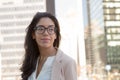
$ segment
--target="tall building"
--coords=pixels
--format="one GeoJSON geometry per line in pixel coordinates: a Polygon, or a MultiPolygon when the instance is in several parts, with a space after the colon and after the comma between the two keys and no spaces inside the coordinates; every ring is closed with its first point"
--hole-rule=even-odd
{"type": "Polygon", "coordinates": [[[20,80],[20,74],[21,74],[19,69],[21,65],[23,57],[24,52],[24,48],[23,43],[24,45],[25,30],[26,28],[29,24],[32,18],[36,12],[41,11],[39,12],[43,12],[47,11],[53,13],[51,14],[55,14],[54,5],[54,0],[36,0],[1,0],[0,3],[0,30],[2,37],[0,35],[0,39],[2,39],[2,42],[0,44],[0,51],[1,56],[0,61],[1,59],[1,64],[0,68],[2,75],[0,80],[20,80]]]}
{"type": "Polygon", "coordinates": [[[104,68],[106,64],[106,48],[105,39],[104,24],[103,8],[103,1],[101,0],[86,0],[86,11],[85,11],[87,14],[83,16],[88,16],[84,19],[86,19],[88,23],[86,25],[84,29],[85,29],[85,41],[86,55],[87,67],[90,67],[87,70],[87,74],[89,78],[93,78],[95,77],[99,79],[104,80],[105,76],[105,68],[104,68]]]}
{"type": "Polygon", "coordinates": [[[111,65],[111,71],[118,70],[119,73],[120,69],[120,56],[119,58],[120,54],[120,0],[103,0],[104,9],[104,13],[105,29],[106,37],[107,53],[107,64],[111,65]]]}
{"type": "Polygon", "coordinates": [[[86,54],[87,64],[89,64],[93,66],[93,67],[100,64],[101,63],[105,65],[106,63],[106,55],[105,42],[104,27],[104,22],[103,11],[102,0],[86,0],[86,6],[87,4],[86,8],[87,16],[88,23],[86,27],[85,25],[85,38],[86,50],[86,54]]]}

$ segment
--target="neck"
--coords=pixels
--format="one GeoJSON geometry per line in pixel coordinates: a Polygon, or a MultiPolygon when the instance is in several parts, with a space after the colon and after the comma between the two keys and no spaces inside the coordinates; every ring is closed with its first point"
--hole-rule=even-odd
{"type": "Polygon", "coordinates": [[[41,57],[42,56],[43,57],[47,57],[56,55],[56,51],[57,52],[55,48],[53,47],[49,48],[41,48],[39,49],[41,57]]]}

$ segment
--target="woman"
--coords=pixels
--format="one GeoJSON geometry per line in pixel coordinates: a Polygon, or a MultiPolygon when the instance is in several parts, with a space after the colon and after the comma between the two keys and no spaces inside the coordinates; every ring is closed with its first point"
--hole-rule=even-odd
{"type": "Polygon", "coordinates": [[[77,80],[76,65],[74,60],[66,55],[59,49],[58,49],[61,37],[60,33],[60,29],[59,24],[57,20],[54,16],[49,13],[45,12],[37,12],[32,21],[28,27],[27,30],[27,35],[26,33],[24,48],[25,46],[25,58],[22,65],[21,69],[22,73],[21,78],[22,76],[22,80],[77,80]]]}

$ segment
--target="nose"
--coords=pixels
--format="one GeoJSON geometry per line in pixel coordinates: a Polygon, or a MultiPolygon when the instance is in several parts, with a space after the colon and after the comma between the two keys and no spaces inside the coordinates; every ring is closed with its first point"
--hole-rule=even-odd
{"type": "Polygon", "coordinates": [[[49,34],[46,28],[43,34],[46,35],[48,35],[49,34]]]}

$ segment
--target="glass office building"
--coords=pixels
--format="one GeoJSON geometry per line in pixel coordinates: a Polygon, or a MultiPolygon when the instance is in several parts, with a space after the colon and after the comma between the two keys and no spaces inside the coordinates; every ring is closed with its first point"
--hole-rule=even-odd
{"type": "Polygon", "coordinates": [[[103,64],[104,66],[106,63],[106,56],[105,52],[106,54],[105,43],[105,39],[104,28],[104,24],[103,9],[102,0],[86,0],[86,4],[87,4],[86,8],[88,9],[86,9],[88,24],[87,22],[87,26],[85,26],[85,37],[86,51],[86,55],[87,63],[93,66],[93,67],[97,65],[103,64]]]}
{"type": "Polygon", "coordinates": [[[120,0],[103,0],[103,6],[104,4],[103,10],[104,8],[104,13],[105,29],[106,37],[107,53],[107,64],[111,65],[111,71],[117,70],[119,73],[120,67],[120,56],[119,58],[120,54],[120,0]]]}

